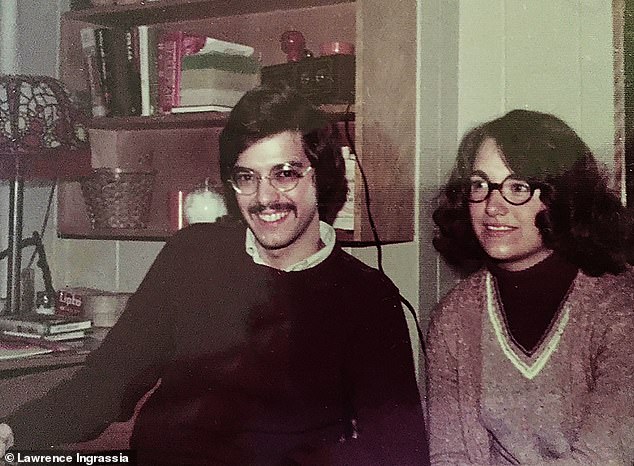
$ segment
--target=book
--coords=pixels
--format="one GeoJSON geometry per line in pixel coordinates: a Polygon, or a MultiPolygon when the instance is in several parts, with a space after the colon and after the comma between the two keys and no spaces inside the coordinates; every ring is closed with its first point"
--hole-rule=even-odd
{"type": "Polygon", "coordinates": [[[74,340],[83,338],[87,335],[85,330],[76,330],[59,333],[56,333],[48,335],[43,335],[25,332],[13,331],[2,331],[2,337],[14,337],[28,339],[37,342],[42,340],[47,341],[61,341],[74,340]]]}
{"type": "Polygon", "coordinates": [[[136,45],[137,57],[140,78],[141,98],[141,115],[146,116],[153,115],[159,113],[158,90],[158,39],[159,33],[157,29],[145,25],[141,25],[136,28],[136,37],[138,41],[136,45]]]}
{"type": "Polygon", "coordinates": [[[237,55],[249,57],[253,55],[254,51],[253,47],[246,45],[222,40],[210,37],[205,37],[204,45],[195,53],[205,54],[213,52],[218,52],[226,54],[237,55]]]}
{"type": "Polygon", "coordinates": [[[211,52],[203,54],[199,53],[185,56],[182,59],[181,66],[183,70],[210,69],[229,71],[236,73],[249,74],[256,74],[260,72],[261,68],[260,62],[253,57],[247,57],[239,55],[233,55],[217,52],[211,52]]]}
{"type": "Polygon", "coordinates": [[[233,107],[240,99],[244,95],[246,91],[233,90],[228,89],[202,88],[200,89],[181,89],[180,94],[180,107],[188,106],[211,105],[226,107],[233,107]]]}
{"type": "Polygon", "coordinates": [[[80,39],[84,60],[87,86],[91,99],[92,117],[99,117],[107,116],[107,106],[106,97],[100,76],[100,67],[96,44],[96,37],[93,28],[82,28],[80,31],[80,39]]]}
{"type": "Polygon", "coordinates": [[[100,76],[106,92],[109,116],[128,116],[141,115],[141,100],[140,75],[135,62],[134,40],[131,29],[113,28],[99,28],[95,30],[98,57],[100,61],[100,76]]]}
{"type": "Polygon", "coordinates": [[[219,69],[209,68],[207,69],[183,69],[181,73],[181,80],[180,89],[214,88],[247,91],[257,87],[260,83],[260,73],[240,73],[219,69]]]}
{"type": "Polygon", "coordinates": [[[0,340],[0,360],[7,360],[27,357],[54,352],[53,349],[39,346],[35,344],[25,342],[0,340]]]}
{"type": "Polygon", "coordinates": [[[175,114],[182,113],[210,112],[229,112],[233,109],[231,107],[216,105],[193,105],[191,106],[186,106],[172,107],[171,112],[175,114]]]}
{"type": "Polygon", "coordinates": [[[31,313],[27,314],[0,318],[0,330],[41,335],[49,335],[87,329],[92,326],[91,320],[77,317],[72,317],[44,314],[31,313]]]}

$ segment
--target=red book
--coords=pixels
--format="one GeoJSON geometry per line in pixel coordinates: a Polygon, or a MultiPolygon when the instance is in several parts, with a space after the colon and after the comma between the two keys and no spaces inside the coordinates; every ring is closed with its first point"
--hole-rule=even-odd
{"type": "Polygon", "coordinates": [[[181,62],[183,56],[193,54],[199,51],[205,45],[206,37],[201,35],[191,34],[181,31],[171,31],[160,33],[158,43],[158,55],[157,59],[158,63],[159,97],[159,108],[162,113],[170,113],[171,109],[180,105],[180,97],[179,93],[181,76],[181,62]]]}

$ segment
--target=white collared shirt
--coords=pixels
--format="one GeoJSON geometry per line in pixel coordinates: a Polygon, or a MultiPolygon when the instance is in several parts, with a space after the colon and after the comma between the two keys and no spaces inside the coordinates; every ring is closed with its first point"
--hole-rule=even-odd
{"type": "MultiPolygon", "coordinates": [[[[310,256],[281,270],[286,272],[301,271],[314,267],[324,261],[331,253],[335,245],[336,239],[336,234],[334,228],[330,225],[320,220],[319,229],[321,241],[325,246],[310,256]]],[[[248,227],[246,233],[245,248],[246,252],[251,256],[256,264],[270,266],[261,257],[257,248],[255,236],[248,227]]]]}

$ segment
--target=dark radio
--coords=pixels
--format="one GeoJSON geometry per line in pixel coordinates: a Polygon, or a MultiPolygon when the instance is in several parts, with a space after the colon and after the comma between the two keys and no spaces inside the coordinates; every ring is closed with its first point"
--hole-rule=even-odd
{"type": "Polygon", "coordinates": [[[330,55],[316,58],[310,57],[300,61],[262,67],[261,73],[261,81],[263,85],[278,86],[286,85],[297,89],[315,104],[353,104],[355,97],[355,55],[330,55]]]}

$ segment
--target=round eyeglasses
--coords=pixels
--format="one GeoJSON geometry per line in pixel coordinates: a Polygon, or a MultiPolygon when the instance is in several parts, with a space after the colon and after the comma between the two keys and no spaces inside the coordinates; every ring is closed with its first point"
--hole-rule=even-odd
{"type": "Polygon", "coordinates": [[[513,205],[521,205],[527,203],[532,197],[537,186],[530,184],[526,181],[518,178],[512,174],[507,177],[500,183],[494,183],[490,182],[484,173],[473,173],[469,180],[469,185],[468,200],[472,203],[479,203],[484,201],[489,198],[493,190],[498,190],[501,194],[505,201],[513,205]]]}
{"type": "Polygon", "coordinates": [[[281,165],[275,166],[270,170],[269,175],[261,175],[251,169],[240,167],[236,168],[228,181],[238,194],[247,195],[254,194],[258,189],[261,180],[267,179],[273,188],[281,192],[286,192],[292,190],[298,185],[299,181],[303,178],[313,169],[312,165],[305,168],[302,166],[296,166],[290,163],[286,163],[281,165]]]}

